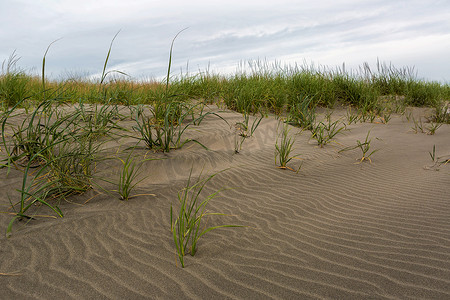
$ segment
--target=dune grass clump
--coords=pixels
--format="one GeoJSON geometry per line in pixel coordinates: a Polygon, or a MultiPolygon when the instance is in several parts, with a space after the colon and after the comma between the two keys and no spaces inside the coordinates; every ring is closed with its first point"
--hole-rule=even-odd
{"type": "Polygon", "coordinates": [[[331,119],[331,114],[327,114],[325,118],[326,122],[322,121],[313,125],[312,129],[310,129],[312,138],[316,140],[318,145],[322,148],[323,146],[327,144],[341,131],[346,128],[343,126],[339,126],[339,120],[332,122],[331,119]]]}
{"type": "Polygon", "coordinates": [[[195,139],[184,139],[183,136],[185,132],[190,126],[199,125],[204,118],[209,115],[215,115],[222,119],[218,114],[210,112],[203,113],[202,109],[199,116],[195,117],[195,113],[197,106],[202,104],[192,105],[176,101],[153,107],[149,107],[150,115],[147,115],[143,106],[138,106],[133,128],[135,132],[139,133],[140,137],[146,144],[147,148],[158,151],[169,152],[173,149],[177,149],[190,142],[194,142],[206,149],[208,148],[195,139]],[[188,119],[193,115],[194,119],[188,119]]]}
{"type": "Polygon", "coordinates": [[[66,138],[74,129],[75,125],[78,121],[79,113],[69,113],[63,114],[59,109],[63,104],[57,99],[52,99],[43,101],[37,105],[31,114],[26,115],[22,122],[15,126],[9,124],[10,120],[18,116],[17,108],[23,100],[3,114],[1,119],[2,129],[2,143],[7,154],[6,163],[8,169],[17,162],[24,165],[34,157],[36,160],[43,159],[48,159],[48,154],[50,154],[53,146],[66,138]],[[7,141],[8,132],[6,131],[9,126],[12,132],[11,139],[7,141]],[[43,152],[42,149],[48,149],[43,152]]]}
{"type": "Polygon", "coordinates": [[[242,147],[243,142],[248,138],[253,136],[253,135],[260,123],[264,117],[265,116],[261,113],[260,117],[255,117],[252,122],[251,127],[249,123],[250,117],[250,113],[246,112],[243,112],[243,121],[241,122],[237,122],[235,125],[236,130],[235,137],[235,154],[239,153],[242,147]]]}
{"type": "Polygon", "coordinates": [[[9,171],[12,166],[23,172],[22,186],[18,190],[20,194],[20,201],[10,204],[14,215],[7,228],[7,237],[11,235],[12,227],[16,220],[33,220],[36,210],[29,210],[38,204],[46,206],[56,213],[60,217],[64,216],[58,206],[60,201],[71,195],[84,192],[92,187],[92,181],[100,151],[100,144],[91,134],[87,133],[84,126],[80,126],[83,114],[81,110],[69,111],[64,110],[64,100],[58,90],[50,92],[46,87],[45,72],[45,58],[50,45],[44,55],[42,71],[42,86],[41,95],[43,100],[37,104],[32,114],[26,114],[24,119],[18,126],[10,125],[11,120],[19,115],[17,109],[25,99],[21,100],[3,114],[1,119],[2,141],[7,156],[2,167],[7,167],[9,171]],[[11,128],[12,134],[8,137],[7,127],[11,128]]]}
{"type": "Polygon", "coordinates": [[[170,210],[170,217],[171,229],[177,254],[182,267],[185,268],[184,257],[188,252],[191,256],[195,255],[198,249],[198,242],[201,237],[210,231],[220,228],[233,227],[244,227],[240,225],[221,225],[206,227],[207,220],[209,216],[218,215],[226,215],[222,213],[212,213],[207,211],[207,205],[221,190],[212,193],[202,200],[200,199],[200,195],[206,185],[217,173],[201,179],[201,174],[195,182],[191,185],[192,173],[191,169],[185,188],[178,192],[178,213],[177,215],[172,204],[170,210]]]}
{"type": "Polygon", "coordinates": [[[115,190],[119,195],[121,200],[125,200],[126,201],[134,197],[146,195],[150,195],[154,196],[154,194],[136,194],[131,197],[131,193],[139,183],[143,181],[145,177],[139,180],[138,181],[138,177],[142,174],[141,169],[145,161],[155,160],[157,159],[144,159],[137,163],[132,155],[134,151],[135,147],[132,149],[134,150],[129,153],[125,159],[118,157],[116,158],[122,163],[122,168],[119,174],[119,179],[117,183],[117,190],[115,190]]]}
{"type": "Polygon", "coordinates": [[[19,190],[20,200],[16,203],[10,203],[15,215],[7,227],[7,235],[10,235],[15,220],[32,219],[35,212],[28,211],[37,204],[47,206],[59,216],[64,216],[58,206],[60,201],[74,194],[82,193],[91,188],[94,171],[101,155],[100,147],[101,143],[85,132],[83,127],[79,127],[79,112],[64,113],[60,106],[54,106],[57,101],[49,101],[42,102],[32,114],[27,116],[18,128],[11,130],[15,133],[7,140],[6,128],[9,119],[14,113],[10,110],[4,117],[2,121],[2,142],[7,156],[2,167],[8,167],[8,173],[11,167],[15,167],[23,172],[22,186],[19,190]]]}
{"type": "Polygon", "coordinates": [[[172,60],[172,55],[174,43],[178,35],[186,29],[182,29],[174,38],[171,45],[169,55],[168,68],[164,92],[161,99],[149,107],[150,112],[150,116],[146,115],[145,111],[143,106],[138,106],[135,120],[136,124],[133,128],[139,135],[149,149],[157,150],[169,153],[171,149],[177,149],[189,142],[194,142],[207,149],[204,145],[194,139],[183,139],[184,132],[192,125],[199,125],[204,118],[209,115],[213,115],[217,116],[223,120],[218,114],[210,112],[203,113],[204,103],[192,104],[186,101],[177,100],[181,96],[188,96],[181,94],[170,94],[172,85],[170,85],[170,75],[172,60]],[[198,107],[200,107],[200,114],[196,117],[195,115],[198,107]],[[191,121],[188,117],[192,117],[191,121]]]}
{"type": "Polygon", "coordinates": [[[23,171],[22,187],[18,190],[21,196],[19,202],[10,204],[13,210],[15,215],[10,222],[7,229],[7,236],[10,236],[13,224],[17,220],[27,219],[32,221],[34,212],[28,214],[28,210],[37,204],[44,205],[48,207],[55,212],[58,216],[62,217],[63,213],[58,206],[60,201],[65,199],[70,195],[82,193],[92,187],[92,181],[98,159],[99,151],[99,144],[86,136],[71,136],[69,135],[44,147],[32,156],[28,161],[23,171]],[[34,171],[34,162],[37,158],[41,158],[42,164],[34,171]]]}
{"type": "Polygon", "coordinates": [[[307,130],[312,130],[316,119],[315,108],[313,104],[313,98],[311,97],[300,95],[302,96],[298,96],[297,101],[292,103],[289,109],[289,112],[286,121],[288,124],[301,127],[307,130]]]}
{"type": "Polygon", "coordinates": [[[2,63],[2,72],[0,75],[0,103],[4,111],[9,107],[13,106],[25,99],[30,97],[30,92],[28,87],[28,83],[31,78],[22,71],[17,69],[16,64],[19,59],[16,55],[14,51],[7,60],[2,63]]]}
{"type": "Polygon", "coordinates": [[[372,163],[371,156],[376,152],[380,150],[378,149],[371,150],[371,139],[369,139],[369,137],[370,131],[369,131],[366,136],[365,140],[362,142],[359,140],[356,141],[357,146],[353,146],[347,147],[339,151],[339,153],[342,152],[352,150],[358,148],[361,150],[362,156],[359,160],[358,164],[359,163],[361,163],[366,160],[372,163]]]}
{"type": "Polygon", "coordinates": [[[359,116],[357,110],[356,112],[354,111],[352,106],[349,106],[347,109],[346,113],[347,125],[351,125],[352,123],[356,124],[361,118],[361,116],[359,116]]]}
{"type": "Polygon", "coordinates": [[[446,101],[441,103],[437,103],[434,108],[434,113],[429,119],[430,122],[450,124],[450,101],[446,101]]]}
{"type": "Polygon", "coordinates": [[[122,170],[119,176],[118,188],[117,192],[119,193],[121,200],[129,200],[131,192],[135,187],[142,179],[139,181],[135,180],[139,174],[139,170],[143,164],[137,165],[132,156],[130,155],[133,153],[131,151],[125,160],[118,158],[122,164],[122,170]]]}
{"type": "Polygon", "coordinates": [[[60,186],[67,190],[71,189],[77,193],[84,192],[92,187],[91,181],[96,168],[96,165],[99,160],[98,155],[101,154],[100,148],[101,144],[88,136],[84,135],[79,136],[72,136],[60,143],[55,144],[50,154],[51,155],[46,164],[40,170],[46,170],[46,178],[52,178],[60,186]]]}
{"type": "MultiPolygon", "coordinates": [[[[281,132],[277,138],[275,146],[275,164],[281,169],[288,169],[293,171],[295,170],[288,166],[287,165],[290,161],[298,157],[298,155],[292,155],[293,147],[295,140],[295,138],[289,135],[290,129],[288,123],[283,123],[282,127],[281,132]]],[[[300,169],[301,164],[297,171],[297,174],[300,169]]]]}
{"type": "Polygon", "coordinates": [[[118,125],[118,121],[124,119],[124,116],[120,113],[117,105],[113,105],[105,104],[101,105],[95,104],[89,106],[80,101],[75,109],[79,116],[79,125],[87,135],[91,135],[93,138],[97,138],[107,136],[112,134],[114,129],[121,131],[125,129],[118,125]]]}

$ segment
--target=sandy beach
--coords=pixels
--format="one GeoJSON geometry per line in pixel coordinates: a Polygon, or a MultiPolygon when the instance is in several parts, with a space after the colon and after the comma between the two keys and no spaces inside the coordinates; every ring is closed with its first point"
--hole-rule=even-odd
{"type": "MultiPolygon", "coordinates": [[[[234,154],[235,130],[220,119],[211,114],[198,126],[189,127],[185,137],[196,139],[210,149],[205,149],[196,143],[188,143],[183,148],[166,153],[156,153],[142,148],[134,151],[141,158],[157,158],[144,163],[134,198],[122,202],[114,191],[109,193],[96,188],[60,204],[64,218],[37,217],[32,222],[16,222],[10,239],[4,234],[12,215],[0,213],[0,299],[7,299],[338,299],[450,299],[450,164],[434,164],[429,155],[435,145],[437,157],[450,157],[450,125],[444,124],[432,135],[412,131],[413,123],[401,115],[394,115],[388,123],[360,123],[349,125],[322,149],[308,132],[292,126],[290,133],[295,135],[294,153],[299,155],[287,165],[298,172],[276,168],[274,155],[278,121],[273,115],[264,118],[253,136],[244,141],[240,153],[234,154]],[[224,216],[210,216],[208,226],[227,224],[245,225],[240,228],[223,228],[211,231],[200,239],[197,254],[185,256],[185,269],[181,267],[176,255],[170,224],[170,205],[177,205],[177,194],[186,184],[191,168],[194,176],[218,173],[206,186],[201,198],[223,189],[208,205],[208,211],[228,214],[224,216]],[[372,161],[358,162],[362,152],[358,149],[340,152],[344,148],[356,145],[356,141],[365,139],[370,130],[371,149],[380,149],[370,157],[372,161]]],[[[10,212],[10,202],[18,202],[22,171],[0,169],[0,212],[10,212]]],[[[96,177],[116,181],[121,167],[120,161],[112,159],[99,162],[96,177]]],[[[106,151],[115,154],[136,143],[135,139],[123,138],[105,144],[106,151]]],[[[232,111],[213,109],[231,124],[241,121],[242,115],[232,111]]],[[[426,115],[426,108],[408,109],[415,115],[426,115]]],[[[333,118],[344,117],[344,109],[335,109],[333,118]]],[[[38,214],[54,216],[49,209],[42,207],[38,214]]],[[[98,181],[108,191],[115,190],[114,185],[98,181]]],[[[125,120],[122,125],[130,127],[133,121],[125,120]]]]}

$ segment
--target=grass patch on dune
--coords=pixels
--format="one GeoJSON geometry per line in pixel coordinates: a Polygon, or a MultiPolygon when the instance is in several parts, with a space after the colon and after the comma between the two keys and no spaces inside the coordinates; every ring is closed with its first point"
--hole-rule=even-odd
{"type": "MultiPolygon", "coordinates": [[[[295,171],[287,165],[292,159],[297,159],[299,155],[292,155],[293,150],[293,146],[295,142],[295,136],[290,135],[290,131],[289,124],[281,121],[278,125],[278,130],[281,126],[281,133],[278,134],[277,140],[275,146],[275,164],[277,164],[279,169],[287,169],[295,171]]],[[[298,173],[302,165],[301,163],[296,172],[298,173]]]]}
{"type": "Polygon", "coordinates": [[[182,267],[185,268],[184,257],[188,252],[191,256],[195,255],[198,249],[198,242],[202,236],[209,232],[221,228],[244,227],[240,225],[219,225],[207,227],[208,218],[211,216],[223,216],[226,214],[220,213],[212,213],[207,210],[207,205],[221,190],[215,192],[202,199],[200,195],[209,181],[217,175],[217,173],[203,178],[201,174],[194,183],[191,181],[192,177],[192,168],[186,184],[186,186],[178,192],[178,204],[170,206],[170,224],[177,255],[182,267]]]}
{"type": "MultiPolygon", "coordinates": [[[[28,75],[17,67],[18,58],[14,53],[4,62],[0,79],[0,101],[4,110],[25,98],[39,101],[43,99],[43,85],[47,96],[57,93],[60,98],[69,103],[102,103],[126,105],[146,104],[156,106],[168,102],[188,102],[192,99],[200,99],[205,103],[222,105],[242,113],[257,113],[263,110],[279,114],[286,112],[290,113],[290,122],[299,122],[302,127],[312,123],[312,116],[305,110],[306,106],[311,110],[318,106],[332,107],[337,104],[352,105],[365,121],[372,116],[384,118],[386,114],[401,111],[404,106],[426,106],[436,108],[437,115],[443,111],[438,109],[450,98],[450,85],[419,79],[414,69],[409,67],[399,68],[379,62],[374,71],[365,62],[358,72],[347,72],[344,68],[330,69],[307,66],[283,66],[276,63],[272,65],[261,61],[249,61],[247,71],[237,71],[235,75],[224,76],[212,73],[207,70],[194,75],[186,74],[178,76],[171,76],[172,42],[167,76],[161,81],[144,81],[134,80],[119,71],[107,71],[107,60],[104,66],[101,78],[97,80],[77,78],[55,81],[28,75]]],[[[449,118],[436,115],[439,119],[449,123],[449,118]]],[[[111,44],[107,58],[111,53],[111,44]]]]}
{"type": "Polygon", "coordinates": [[[368,161],[372,164],[371,156],[376,152],[380,150],[378,149],[372,149],[371,151],[371,143],[372,139],[370,138],[369,140],[369,137],[370,131],[369,131],[366,136],[364,141],[357,140],[356,142],[356,146],[353,146],[347,147],[339,151],[339,153],[355,149],[360,149],[362,154],[360,159],[359,157],[358,160],[360,164],[364,161],[368,161]]]}

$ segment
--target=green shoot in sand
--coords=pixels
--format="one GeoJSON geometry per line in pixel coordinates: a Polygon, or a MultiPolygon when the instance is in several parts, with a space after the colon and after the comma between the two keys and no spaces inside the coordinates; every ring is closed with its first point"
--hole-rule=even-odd
{"type": "Polygon", "coordinates": [[[200,195],[206,185],[217,173],[201,179],[201,174],[194,184],[191,185],[192,169],[191,170],[185,188],[178,192],[178,212],[177,216],[172,204],[170,208],[170,215],[171,229],[177,254],[182,267],[185,268],[184,257],[188,252],[194,257],[198,247],[197,244],[200,238],[209,231],[220,228],[231,227],[244,227],[239,225],[222,225],[206,227],[207,217],[215,215],[226,215],[222,213],[212,213],[207,211],[206,207],[209,201],[215,197],[221,190],[215,192],[209,195],[203,200],[200,199],[200,195]]]}
{"type": "Polygon", "coordinates": [[[377,149],[370,151],[371,145],[371,139],[369,139],[369,137],[370,131],[369,131],[366,136],[366,137],[363,143],[359,140],[356,141],[357,145],[353,146],[347,147],[339,151],[339,153],[342,152],[352,150],[358,148],[360,149],[362,153],[362,158],[358,159],[360,164],[361,163],[366,160],[372,163],[370,156],[379,150],[380,149],[377,149]]]}

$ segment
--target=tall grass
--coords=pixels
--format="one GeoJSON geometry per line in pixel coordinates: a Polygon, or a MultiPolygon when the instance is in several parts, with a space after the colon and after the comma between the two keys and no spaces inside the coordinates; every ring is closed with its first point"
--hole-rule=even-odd
{"type": "Polygon", "coordinates": [[[93,130],[86,130],[85,123],[81,122],[81,111],[65,112],[57,98],[42,101],[16,128],[8,122],[15,117],[15,106],[2,117],[2,147],[7,154],[7,158],[3,161],[2,167],[7,167],[9,171],[13,167],[23,171],[22,187],[19,189],[20,199],[17,203],[12,203],[11,207],[16,212],[8,227],[7,232],[8,236],[16,219],[33,219],[32,215],[27,212],[35,203],[40,203],[48,207],[62,217],[62,213],[58,207],[59,201],[75,193],[81,193],[91,188],[93,176],[96,168],[96,163],[100,160],[101,154],[100,147],[101,143],[91,134],[93,130]],[[11,137],[7,139],[6,128],[11,127],[13,133],[11,137]]]}
{"type": "MultiPolygon", "coordinates": [[[[296,107],[306,99],[310,99],[310,107],[322,106],[332,107],[338,103],[355,106],[363,113],[375,112],[379,113],[388,102],[394,102],[398,105],[424,106],[437,107],[450,99],[450,87],[448,83],[429,82],[418,78],[413,68],[399,68],[378,62],[376,70],[372,70],[367,63],[363,64],[358,73],[349,73],[343,68],[334,69],[316,68],[308,66],[283,66],[260,61],[248,62],[251,72],[239,72],[231,76],[224,76],[201,70],[197,74],[174,77],[170,77],[173,39],[169,59],[168,73],[164,81],[135,81],[117,70],[107,71],[107,60],[104,65],[101,79],[97,81],[79,78],[57,81],[49,81],[44,78],[38,79],[19,70],[16,65],[18,59],[13,52],[9,59],[3,63],[2,73],[0,77],[0,100],[4,109],[13,105],[23,99],[42,101],[45,95],[49,96],[57,92],[59,97],[67,102],[104,103],[128,105],[143,104],[157,105],[174,101],[186,102],[190,99],[200,99],[207,103],[224,103],[228,108],[241,112],[255,113],[264,109],[278,114],[296,107]]],[[[108,59],[111,52],[112,42],[108,54],[108,59]]]]}
{"type": "Polygon", "coordinates": [[[206,116],[211,114],[220,116],[212,112],[201,113],[198,117],[188,120],[190,116],[195,115],[195,110],[198,105],[190,105],[180,102],[171,102],[164,105],[149,108],[151,113],[150,115],[146,114],[144,107],[138,106],[135,120],[136,124],[132,127],[139,135],[149,149],[158,150],[165,152],[169,152],[173,149],[181,148],[185,143],[194,142],[207,149],[204,145],[194,139],[182,138],[185,132],[191,125],[199,125],[206,116]]]}
{"type": "Polygon", "coordinates": [[[28,84],[32,79],[28,76],[23,71],[19,70],[16,66],[18,59],[14,51],[6,62],[5,60],[2,65],[2,73],[0,76],[0,101],[2,106],[4,110],[20,102],[24,99],[30,97],[28,88],[28,84]]]}
{"type": "Polygon", "coordinates": [[[1,142],[7,155],[1,167],[8,167],[8,173],[12,166],[23,172],[19,201],[11,204],[14,215],[7,228],[7,236],[11,235],[12,228],[16,220],[33,220],[35,212],[29,210],[37,204],[45,205],[62,218],[63,214],[58,206],[60,201],[73,194],[82,193],[91,188],[96,165],[101,156],[100,143],[96,137],[99,132],[105,135],[109,132],[111,112],[115,110],[102,109],[87,113],[82,103],[76,111],[64,110],[65,99],[63,95],[64,89],[52,89],[47,86],[47,81],[45,77],[45,60],[51,43],[45,52],[43,60],[40,93],[38,99],[41,99],[30,114],[25,114],[24,120],[16,126],[10,121],[21,114],[17,109],[25,102],[26,96],[18,100],[11,108],[7,106],[0,119],[2,133],[1,142]],[[8,139],[8,128],[12,134],[8,139]]]}
{"type": "Polygon", "coordinates": [[[312,130],[316,119],[315,107],[313,104],[313,97],[303,96],[298,96],[297,101],[291,104],[286,122],[292,125],[301,127],[307,130],[312,130]]]}

